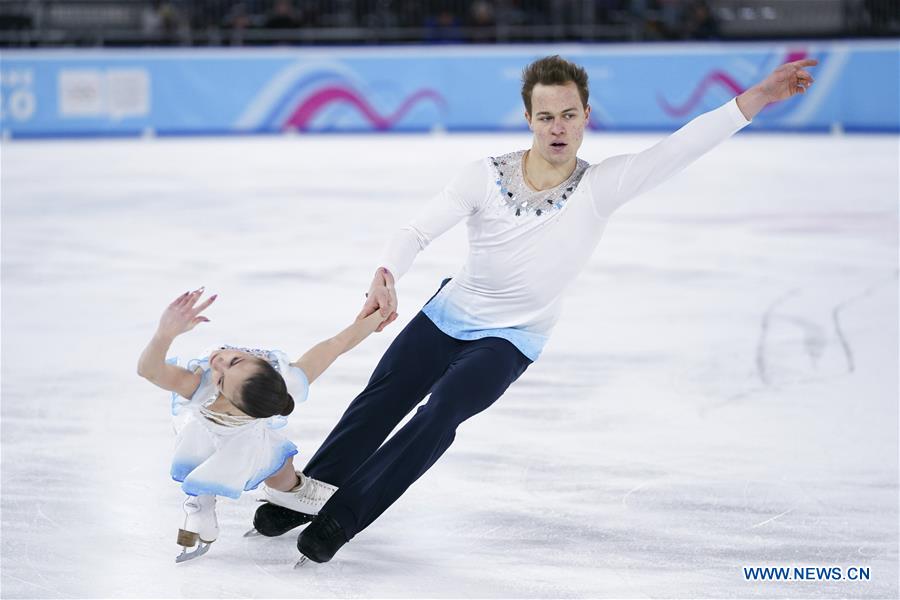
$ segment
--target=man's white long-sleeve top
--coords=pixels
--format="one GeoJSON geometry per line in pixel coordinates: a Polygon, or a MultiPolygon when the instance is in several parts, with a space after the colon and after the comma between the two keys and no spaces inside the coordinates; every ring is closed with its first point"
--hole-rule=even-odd
{"type": "Polygon", "coordinates": [[[445,333],[457,339],[469,340],[492,336],[507,339],[532,361],[537,359],[559,317],[564,292],[590,258],[612,213],[625,202],[652,188],[678,172],[749,123],[733,99],[721,107],[701,115],[655,145],[639,153],[614,156],[592,166],[579,159],[572,175],[557,187],[539,192],[529,189],[522,176],[522,151],[472,162],[407,225],[390,239],[381,262],[398,279],[409,269],[416,255],[437,237],[465,218],[468,229],[469,252],[463,267],[422,310],[445,333]]]}

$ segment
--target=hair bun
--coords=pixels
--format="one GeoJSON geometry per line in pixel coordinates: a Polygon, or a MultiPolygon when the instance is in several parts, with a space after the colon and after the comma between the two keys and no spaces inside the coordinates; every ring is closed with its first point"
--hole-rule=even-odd
{"type": "Polygon", "coordinates": [[[294,401],[292,397],[289,393],[284,393],[285,400],[283,408],[280,414],[282,416],[287,416],[291,414],[294,409],[295,405],[294,401]]]}

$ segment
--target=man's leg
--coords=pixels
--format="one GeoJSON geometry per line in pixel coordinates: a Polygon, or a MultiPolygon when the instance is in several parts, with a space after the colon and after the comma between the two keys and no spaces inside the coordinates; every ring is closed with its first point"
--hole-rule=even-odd
{"type": "Polygon", "coordinates": [[[307,476],[339,487],[343,486],[357,468],[372,455],[401,420],[425,397],[436,380],[444,373],[456,352],[464,343],[441,332],[421,311],[395,339],[379,362],[366,387],[352,402],[332,431],[303,470],[307,476]]]}
{"type": "Polygon", "coordinates": [[[457,426],[470,417],[486,409],[520,376],[531,362],[506,340],[498,338],[487,338],[466,343],[442,377],[432,388],[430,400],[418,410],[411,420],[365,461],[328,501],[319,513],[338,520],[348,540],[369,525],[406,491],[409,486],[432,466],[453,441],[457,426]]]}

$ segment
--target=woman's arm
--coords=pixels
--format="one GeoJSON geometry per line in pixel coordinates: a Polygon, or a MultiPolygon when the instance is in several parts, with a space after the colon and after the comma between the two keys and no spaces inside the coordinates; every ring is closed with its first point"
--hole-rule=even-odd
{"type": "Polygon", "coordinates": [[[138,375],[166,390],[175,392],[186,398],[190,398],[201,381],[201,375],[165,362],[166,355],[175,337],[191,329],[198,324],[210,320],[199,314],[216,299],[215,294],[198,306],[193,306],[203,293],[203,287],[193,292],[182,294],[167,307],[162,316],[156,332],[139,358],[137,369],[138,375]]]}
{"type": "Polygon", "coordinates": [[[316,379],[342,354],[353,348],[372,333],[377,330],[384,319],[377,310],[367,317],[358,319],[351,325],[333,337],[318,343],[292,364],[302,369],[310,384],[316,379]]]}
{"type": "Polygon", "coordinates": [[[201,380],[201,375],[178,366],[165,363],[165,356],[174,338],[165,338],[157,334],[151,340],[141,355],[138,364],[138,374],[155,385],[168,391],[173,391],[185,398],[191,398],[201,380]]]}

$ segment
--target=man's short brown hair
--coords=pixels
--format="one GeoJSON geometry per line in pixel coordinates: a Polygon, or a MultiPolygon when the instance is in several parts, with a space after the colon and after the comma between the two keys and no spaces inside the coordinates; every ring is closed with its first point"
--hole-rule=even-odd
{"type": "Polygon", "coordinates": [[[562,58],[558,55],[553,55],[538,60],[530,64],[523,70],[521,95],[527,112],[531,115],[531,98],[533,89],[536,84],[549,85],[563,85],[570,82],[575,83],[584,107],[587,107],[589,94],[588,87],[588,75],[583,68],[562,58]]]}

